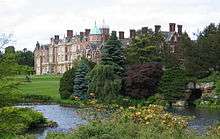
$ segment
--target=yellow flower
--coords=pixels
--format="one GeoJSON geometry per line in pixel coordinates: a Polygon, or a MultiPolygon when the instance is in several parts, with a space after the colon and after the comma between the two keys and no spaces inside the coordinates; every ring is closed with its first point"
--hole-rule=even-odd
{"type": "Polygon", "coordinates": [[[135,115],[141,115],[141,112],[136,112],[135,115]]]}
{"type": "Polygon", "coordinates": [[[134,110],[136,108],[134,107],[130,107],[132,106],[128,107],[128,109],[134,110]]]}

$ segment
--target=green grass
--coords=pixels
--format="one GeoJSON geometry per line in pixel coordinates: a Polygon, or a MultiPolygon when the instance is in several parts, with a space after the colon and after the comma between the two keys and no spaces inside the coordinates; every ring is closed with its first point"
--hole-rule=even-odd
{"type": "Polygon", "coordinates": [[[220,96],[220,79],[218,82],[217,80],[216,87],[216,94],[219,94],[220,96]]]}
{"type": "Polygon", "coordinates": [[[60,98],[58,91],[59,89],[59,82],[60,76],[44,75],[46,76],[31,76],[31,82],[25,82],[25,76],[19,76],[15,78],[20,81],[21,81],[21,85],[18,86],[18,89],[22,94],[27,95],[38,95],[49,96],[55,100],[59,100],[60,98]]]}
{"type": "Polygon", "coordinates": [[[4,135],[22,134],[26,132],[31,128],[44,127],[47,125],[47,121],[44,117],[42,113],[38,112],[35,111],[29,108],[21,108],[9,107],[5,107],[0,109],[0,138],[4,135]]]}

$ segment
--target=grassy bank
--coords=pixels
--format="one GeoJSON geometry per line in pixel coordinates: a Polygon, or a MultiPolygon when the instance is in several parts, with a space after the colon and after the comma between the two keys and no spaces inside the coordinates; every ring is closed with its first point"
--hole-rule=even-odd
{"type": "Polygon", "coordinates": [[[16,79],[20,81],[21,84],[18,87],[19,92],[20,92],[25,95],[33,95],[38,96],[36,95],[45,96],[51,97],[54,100],[59,100],[60,98],[58,91],[59,91],[59,84],[60,76],[45,75],[43,76],[31,76],[30,80],[32,80],[29,82],[25,81],[25,76],[18,76],[16,79]]]}
{"type": "Polygon", "coordinates": [[[56,124],[54,123],[46,120],[48,119],[44,118],[43,114],[39,112],[37,112],[29,108],[23,108],[7,107],[3,107],[5,108],[0,108],[0,138],[7,138],[12,137],[16,135],[23,134],[32,129],[45,127],[49,126],[53,126],[56,124]]]}

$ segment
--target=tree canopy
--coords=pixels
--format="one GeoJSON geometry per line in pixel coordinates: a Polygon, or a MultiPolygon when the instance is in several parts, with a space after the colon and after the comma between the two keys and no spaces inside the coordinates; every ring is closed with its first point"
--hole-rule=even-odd
{"type": "Polygon", "coordinates": [[[163,35],[160,33],[155,33],[150,32],[142,34],[137,34],[136,38],[132,41],[130,46],[126,49],[126,53],[127,63],[130,64],[141,64],[149,62],[160,62],[162,61],[161,52],[161,46],[166,43],[165,42],[163,35]]]}

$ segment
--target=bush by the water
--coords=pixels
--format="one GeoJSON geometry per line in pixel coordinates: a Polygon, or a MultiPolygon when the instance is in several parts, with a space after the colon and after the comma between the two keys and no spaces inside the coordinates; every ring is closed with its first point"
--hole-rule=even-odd
{"type": "MultiPolygon", "coordinates": [[[[87,73],[89,71],[94,67],[95,63],[94,63],[91,61],[90,61],[84,57],[83,57],[76,59],[73,63],[74,66],[69,70],[65,72],[60,80],[60,85],[59,92],[62,99],[66,99],[70,98],[70,96],[74,95],[74,91],[76,91],[75,95],[77,94],[81,94],[77,91],[83,90],[81,89],[85,88],[85,84],[83,84],[84,87],[81,86],[81,81],[85,82],[85,77],[87,73]],[[86,66],[87,69],[88,67],[88,71],[84,71],[86,69],[82,69],[85,68],[81,66],[86,66]],[[75,85],[75,89],[74,87],[75,85]]],[[[84,91],[85,93],[85,90],[84,91]]]]}
{"type": "Polygon", "coordinates": [[[2,107],[14,105],[16,103],[20,102],[21,98],[22,100],[22,95],[17,93],[0,93],[0,109],[2,107]]]}
{"type": "Polygon", "coordinates": [[[100,65],[96,65],[93,69],[88,75],[89,85],[88,92],[89,94],[93,94],[97,99],[106,100],[106,101],[116,97],[121,89],[121,80],[118,75],[115,74],[114,70],[114,66],[110,65],[106,65],[98,64],[100,65]]]}
{"type": "Polygon", "coordinates": [[[174,67],[172,68],[166,69],[162,78],[160,82],[160,84],[157,91],[158,91],[159,95],[160,94],[168,101],[170,105],[177,100],[184,98],[186,96],[184,96],[186,84],[189,82],[189,78],[186,75],[185,71],[182,69],[178,67],[174,67]]]}
{"type": "Polygon", "coordinates": [[[74,80],[75,78],[76,67],[74,67],[64,73],[61,79],[60,80],[60,85],[59,92],[62,99],[66,99],[70,97],[73,93],[74,80]]]}
{"type": "Polygon", "coordinates": [[[154,94],[155,92],[155,90],[158,85],[162,75],[163,74],[162,65],[158,63],[150,63],[148,64],[143,64],[133,65],[129,67],[126,73],[126,77],[124,79],[124,94],[130,96],[134,98],[146,98],[154,94]]]}
{"type": "Polygon", "coordinates": [[[47,121],[43,116],[42,113],[40,113],[28,108],[21,108],[9,107],[5,107],[0,109],[0,137],[4,135],[22,134],[29,130],[29,129],[39,127],[46,126],[44,125],[48,122],[47,121]]]}

